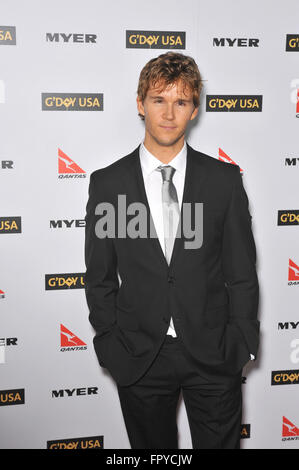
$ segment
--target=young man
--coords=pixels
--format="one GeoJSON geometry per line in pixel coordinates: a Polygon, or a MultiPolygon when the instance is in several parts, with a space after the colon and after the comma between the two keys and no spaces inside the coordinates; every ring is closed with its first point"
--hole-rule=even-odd
{"type": "Polygon", "coordinates": [[[198,68],[193,58],[174,52],[169,52],[149,61],[142,70],[139,79],[137,103],[138,111],[145,124],[145,140],[130,154],[91,174],[87,207],[85,256],[87,268],[85,278],[86,296],[90,312],[89,319],[95,330],[94,346],[100,365],[107,368],[116,382],[123,415],[131,446],[135,449],[178,449],[176,413],[179,396],[182,392],[190,427],[193,448],[240,448],[241,403],[241,378],[243,366],[257,354],[259,334],[258,308],[259,288],[256,270],[256,250],[251,228],[251,217],[239,167],[218,160],[193,149],[185,140],[186,125],[197,116],[202,83],[198,68]],[[105,236],[103,229],[114,219],[112,234],[105,236]],[[147,222],[146,236],[138,236],[138,230],[147,222]],[[136,209],[140,215],[136,224],[136,209]]]}

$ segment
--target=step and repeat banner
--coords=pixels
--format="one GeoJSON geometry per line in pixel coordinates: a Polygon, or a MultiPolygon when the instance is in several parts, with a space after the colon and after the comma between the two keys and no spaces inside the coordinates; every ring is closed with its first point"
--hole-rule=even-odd
{"type": "MultiPolygon", "coordinates": [[[[144,138],[144,124],[137,115],[136,92],[140,71],[147,61],[168,50],[175,50],[191,56],[196,60],[204,81],[199,115],[190,125],[186,139],[192,147],[218,159],[240,166],[249,200],[257,252],[257,265],[260,287],[261,344],[257,361],[246,365],[243,371],[243,417],[241,430],[241,448],[299,448],[299,317],[298,313],[299,279],[299,148],[298,144],[299,126],[299,4],[297,0],[276,1],[190,0],[182,1],[94,0],[54,0],[50,3],[38,0],[12,0],[0,3],[0,241],[1,253],[0,286],[0,448],[71,449],[130,449],[115,383],[108,371],[98,365],[92,342],[94,332],[89,322],[84,287],[84,222],[90,174],[131,152],[144,138]]],[[[184,403],[181,399],[178,414],[180,449],[192,449],[192,444],[184,403]]]]}

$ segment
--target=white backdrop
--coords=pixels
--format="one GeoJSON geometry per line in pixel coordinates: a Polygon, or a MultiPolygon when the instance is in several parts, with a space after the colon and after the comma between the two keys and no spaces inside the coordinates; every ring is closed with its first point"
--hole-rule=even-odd
{"type": "MultiPolygon", "coordinates": [[[[153,32],[185,32],[185,48],[177,50],[195,58],[204,80],[200,114],[190,128],[187,139],[191,146],[216,158],[226,155],[243,170],[243,180],[249,199],[257,250],[260,293],[261,346],[258,360],[244,369],[243,395],[244,399],[242,448],[299,448],[298,368],[299,356],[298,296],[299,286],[298,212],[299,206],[298,174],[299,168],[298,129],[299,121],[296,117],[296,91],[299,86],[298,65],[299,47],[286,51],[287,34],[299,35],[299,3],[295,0],[232,1],[174,0],[153,1],[54,0],[50,3],[37,0],[11,0],[0,4],[0,96],[0,233],[1,259],[0,282],[0,448],[46,448],[49,442],[83,438],[83,446],[94,443],[108,449],[130,449],[115,384],[109,373],[98,366],[92,343],[94,332],[88,321],[88,311],[84,290],[84,221],[90,173],[113,162],[132,151],[144,138],[144,126],[137,114],[136,95],[139,73],[147,61],[170,49],[126,48],[126,31],[153,32]],[[247,95],[262,96],[262,108],[257,112],[206,112],[206,96],[247,95]],[[74,111],[69,101],[57,100],[58,104],[64,103],[66,111],[42,109],[43,93],[53,96],[64,94],[99,95],[88,110],[74,111]],[[77,349],[62,351],[60,330],[64,327],[79,338],[77,349]],[[295,215],[293,224],[278,225],[278,211],[295,215]],[[282,376],[276,375],[276,386],[271,385],[272,371],[294,371],[282,376]],[[69,159],[75,162],[67,167],[64,162],[69,159]],[[290,427],[283,430],[283,419],[290,427]],[[14,221],[20,229],[16,234],[14,221]]],[[[180,449],[192,449],[191,440],[184,404],[180,402],[178,416],[180,449]]]]}

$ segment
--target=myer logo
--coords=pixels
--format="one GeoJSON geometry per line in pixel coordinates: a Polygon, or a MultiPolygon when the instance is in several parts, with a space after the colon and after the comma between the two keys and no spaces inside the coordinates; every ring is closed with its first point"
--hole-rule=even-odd
{"type": "Polygon", "coordinates": [[[10,160],[0,160],[0,167],[2,170],[9,169],[13,169],[13,167],[14,161],[10,160]]]}
{"type": "Polygon", "coordinates": [[[98,94],[90,93],[91,94],[77,93],[42,93],[42,110],[45,111],[103,111],[103,93],[98,94]]]}
{"type": "Polygon", "coordinates": [[[91,437],[85,437],[68,439],[49,441],[47,441],[47,449],[53,449],[72,450],[83,449],[81,450],[88,449],[101,449],[104,447],[103,440],[103,436],[93,436],[91,437]]]}
{"type": "Polygon", "coordinates": [[[17,346],[18,344],[17,345],[18,339],[15,337],[11,337],[9,338],[0,338],[0,341],[1,343],[6,345],[7,346],[17,346]]]}
{"type": "Polygon", "coordinates": [[[17,343],[18,339],[14,337],[10,337],[12,338],[0,338],[0,364],[4,364],[5,362],[5,347],[10,346],[17,346],[17,343]]]}
{"type": "Polygon", "coordinates": [[[0,217],[0,234],[7,233],[5,234],[16,233],[20,233],[22,232],[21,223],[21,217],[19,216],[12,217],[0,217]]]}
{"type": "Polygon", "coordinates": [[[16,27],[14,26],[0,26],[0,45],[16,45],[16,27]]]}
{"type": "Polygon", "coordinates": [[[286,51],[298,52],[299,50],[299,34],[287,34],[286,37],[286,51]]]}
{"type": "Polygon", "coordinates": [[[77,219],[69,220],[63,219],[65,220],[50,220],[50,228],[75,228],[85,227],[86,224],[85,219],[77,219]]]}
{"type": "Polygon", "coordinates": [[[298,225],[299,223],[299,209],[296,209],[292,210],[278,210],[278,224],[279,226],[286,225],[298,225]]]}
{"type": "Polygon", "coordinates": [[[85,387],[81,388],[67,389],[53,390],[52,393],[52,398],[74,397],[76,396],[97,395],[98,393],[98,387],[85,387]]]}
{"type": "Polygon", "coordinates": [[[298,166],[299,168],[299,157],[296,157],[292,158],[285,158],[285,166],[298,166]]]}
{"type": "Polygon", "coordinates": [[[262,112],[262,95],[206,95],[206,111],[209,112],[262,112]]]}
{"type": "Polygon", "coordinates": [[[186,45],[185,36],[185,32],[156,31],[146,31],[126,30],[126,48],[140,48],[163,49],[185,49],[185,43],[186,45]]]}
{"type": "Polygon", "coordinates": [[[25,390],[23,389],[14,389],[12,390],[1,390],[0,393],[0,406],[7,406],[24,404],[25,402],[25,390]]]}
{"type": "Polygon", "coordinates": [[[227,38],[213,38],[213,46],[216,47],[224,47],[226,46],[231,47],[235,46],[236,47],[258,47],[259,45],[259,39],[247,38],[233,38],[235,39],[227,38]]]}
{"type": "Polygon", "coordinates": [[[279,322],[278,325],[278,329],[283,330],[293,330],[297,328],[299,324],[299,321],[295,322],[279,322]]]}
{"type": "Polygon", "coordinates": [[[299,370],[284,370],[282,371],[272,371],[271,384],[272,385],[281,385],[294,384],[298,384],[299,382],[299,370]]]}
{"type": "Polygon", "coordinates": [[[84,288],[84,279],[85,273],[69,273],[65,274],[45,274],[45,289],[48,290],[75,289],[84,288]]]}
{"type": "Polygon", "coordinates": [[[47,42],[74,43],[96,43],[97,35],[95,34],[70,33],[46,33],[46,40],[47,42]]]}

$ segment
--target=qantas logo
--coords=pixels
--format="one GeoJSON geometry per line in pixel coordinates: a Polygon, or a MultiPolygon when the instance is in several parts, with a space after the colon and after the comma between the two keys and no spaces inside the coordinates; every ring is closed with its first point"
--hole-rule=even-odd
{"type": "Polygon", "coordinates": [[[289,281],[299,281],[299,268],[290,258],[289,260],[288,278],[289,281]]]}
{"type": "Polygon", "coordinates": [[[0,299],[5,298],[5,295],[4,291],[0,289],[0,299]]]}
{"type": "MultiPolygon", "coordinates": [[[[218,159],[225,162],[236,165],[236,162],[231,159],[220,147],[219,149],[219,154],[218,159]]],[[[243,170],[244,169],[240,168],[240,172],[243,172],[243,170]]]]}
{"type": "Polygon", "coordinates": [[[86,176],[85,171],[66,154],[59,148],[58,151],[58,166],[59,178],[85,178],[86,176]]]}
{"type": "Polygon", "coordinates": [[[299,438],[299,430],[297,426],[295,425],[285,417],[283,415],[282,432],[282,441],[289,440],[298,440],[299,438]]]}
{"type": "Polygon", "coordinates": [[[289,258],[288,273],[288,285],[299,285],[299,266],[294,263],[295,262],[290,259],[289,258]]]}
{"type": "Polygon", "coordinates": [[[63,352],[67,351],[71,351],[86,350],[87,348],[86,343],[82,341],[82,340],[69,330],[63,325],[61,323],[60,328],[60,333],[61,347],[60,351],[63,352]]]}

